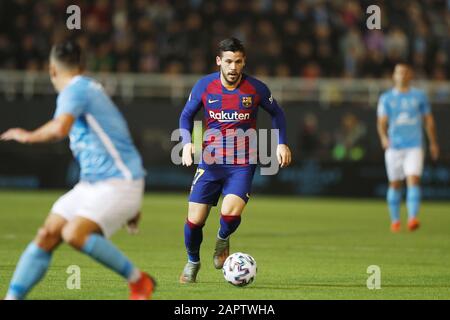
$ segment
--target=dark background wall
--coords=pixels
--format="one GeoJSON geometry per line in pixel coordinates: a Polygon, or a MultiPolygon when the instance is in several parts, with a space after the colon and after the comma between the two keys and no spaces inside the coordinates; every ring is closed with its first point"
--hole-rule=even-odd
{"type": "MultiPolygon", "coordinates": [[[[287,115],[289,143],[293,152],[294,160],[291,167],[280,171],[277,176],[263,176],[256,174],[254,182],[254,191],[264,193],[315,195],[350,196],[363,197],[384,196],[386,185],[386,178],[383,153],[380,147],[376,131],[376,114],[374,106],[354,105],[339,105],[322,108],[313,103],[307,104],[287,103],[282,105],[287,115]]],[[[129,104],[118,99],[117,103],[128,121],[134,140],[144,159],[145,166],[148,172],[147,183],[147,190],[188,190],[194,173],[194,168],[186,168],[172,164],[170,157],[171,150],[175,143],[170,141],[170,135],[178,125],[178,118],[185,101],[174,102],[168,99],[135,99],[129,104]]],[[[78,169],[72,158],[67,141],[44,145],[20,145],[16,143],[4,142],[0,143],[0,187],[9,188],[66,188],[74,184],[78,178],[78,169]]],[[[436,118],[442,155],[440,161],[432,163],[427,154],[426,164],[423,179],[425,198],[450,199],[450,132],[447,122],[450,117],[450,107],[443,105],[437,105],[432,107],[436,118]]],[[[28,98],[18,97],[11,101],[0,99],[0,132],[12,127],[35,128],[52,117],[55,104],[55,95],[28,98]]],[[[265,112],[259,112],[259,128],[270,128],[270,119],[265,112]]]]}

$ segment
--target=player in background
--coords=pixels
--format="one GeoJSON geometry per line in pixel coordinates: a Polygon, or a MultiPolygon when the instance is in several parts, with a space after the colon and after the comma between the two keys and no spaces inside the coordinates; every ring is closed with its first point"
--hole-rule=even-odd
{"type": "Polygon", "coordinates": [[[53,119],[34,131],[29,131],[19,128],[10,129],[1,135],[1,140],[14,140],[21,143],[29,144],[59,141],[70,135],[70,147],[81,168],[80,181],[73,189],[58,199],[52,208],[48,217],[20,258],[10,284],[6,299],[24,299],[28,293],[43,277],[49,267],[53,251],[63,241],[119,274],[129,282],[131,300],[150,299],[156,283],[151,277],[140,270],[108,240],[111,235],[127,223],[134,224],[141,205],[144,189],[144,171],[141,158],[132,141],[127,124],[120,112],[104,91],[100,84],[83,75],[82,51],[75,42],[67,41],[53,46],[50,55],[50,78],[58,94],[56,110],[53,119]]]}
{"type": "Polygon", "coordinates": [[[419,227],[418,215],[421,198],[420,181],[423,169],[424,153],[423,128],[425,128],[429,142],[429,148],[432,160],[437,160],[439,153],[439,148],[436,135],[435,123],[428,100],[424,92],[410,86],[410,82],[413,76],[413,72],[410,66],[400,62],[395,67],[393,74],[394,87],[381,95],[378,105],[377,112],[378,117],[377,124],[378,132],[382,147],[385,151],[385,161],[389,185],[387,196],[387,201],[390,213],[392,232],[399,232],[401,227],[400,218],[400,208],[402,196],[402,182],[406,177],[407,187],[406,201],[408,214],[408,228],[411,232],[419,227]]]}
{"type": "MultiPolygon", "coordinates": [[[[224,135],[219,143],[226,145],[227,129],[233,130],[240,129],[245,131],[249,129],[256,129],[257,112],[260,106],[271,115],[273,128],[279,129],[279,142],[276,152],[279,164],[284,168],[291,163],[291,152],[287,145],[285,116],[283,111],[279,106],[264,83],[243,73],[243,69],[245,65],[245,49],[241,42],[233,37],[220,42],[216,62],[221,71],[206,76],[199,80],[192,89],[190,96],[181,114],[179,126],[186,134],[182,136],[183,149],[182,154],[182,165],[190,166],[193,162],[192,156],[194,149],[191,138],[194,117],[200,109],[204,107],[204,118],[207,129],[216,129],[224,135]]],[[[229,253],[229,239],[231,234],[235,232],[241,222],[242,213],[250,196],[252,181],[256,166],[249,161],[249,150],[216,150],[219,158],[231,152],[236,156],[245,156],[245,161],[241,165],[236,162],[228,163],[223,159],[222,163],[209,163],[202,158],[192,184],[188,208],[188,215],[184,228],[185,243],[188,257],[188,261],[180,277],[180,283],[189,283],[196,282],[197,274],[200,268],[200,248],[203,237],[202,229],[212,206],[216,206],[221,194],[224,195],[221,210],[220,224],[213,256],[213,262],[216,269],[221,269],[229,253]]],[[[203,146],[203,150],[212,145],[212,141],[207,138],[203,146]]]]}

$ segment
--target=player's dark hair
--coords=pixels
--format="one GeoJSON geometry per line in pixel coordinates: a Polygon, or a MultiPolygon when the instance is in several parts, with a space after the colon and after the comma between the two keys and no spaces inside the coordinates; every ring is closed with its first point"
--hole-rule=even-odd
{"type": "Polygon", "coordinates": [[[405,60],[400,60],[396,61],[394,66],[400,65],[405,66],[409,69],[412,70],[412,65],[409,61],[405,60]]]}
{"type": "Polygon", "coordinates": [[[81,46],[72,40],[68,40],[54,45],[51,50],[50,57],[54,59],[65,66],[69,68],[83,68],[84,64],[81,46]]]}
{"type": "Polygon", "coordinates": [[[227,51],[236,52],[242,52],[245,57],[245,49],[241,41],[240,40],[233,37],[221,40],[218,47],[219,51],[219,56],[222,56],[223,52],[227,51]]]}

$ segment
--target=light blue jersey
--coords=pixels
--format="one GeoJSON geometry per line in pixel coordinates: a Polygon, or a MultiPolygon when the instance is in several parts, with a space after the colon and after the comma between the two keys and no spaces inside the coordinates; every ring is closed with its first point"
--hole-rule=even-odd
{"type": "Polygon", "coordinates": [[[392,89],[382,94],[379,100],[377,111],[378,117],[384,116],[388,116],[388,135],[390,142],[390,147],[394,149],[400,149],[418,147],[422,147],[423,141],[423,116],[432,112],[425,93],[415,88],[411,88],[408,92],[402,93],[395,89],[392,89]]]}
{"type": "Polygon", "coordinates": [[[57,99],[57,106],[54,117],[55,118],[63,114],[71,114],[76,118],[70,133],[70,147],[81,168],[80,180],[92,182],[114,178],[133,180],[144,177],[145,173],[140,155],[134,145],[126,122],[119,110],[104,91],[102,85],[86,76],[76,76],[67,87],[62,90],[57,99]]]}

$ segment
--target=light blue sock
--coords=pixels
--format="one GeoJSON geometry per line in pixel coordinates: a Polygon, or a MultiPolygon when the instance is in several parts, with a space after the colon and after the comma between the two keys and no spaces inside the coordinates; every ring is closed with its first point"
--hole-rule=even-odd
{"type": "Polygon", "coordinates": [[[129,259],[125,256],[109,241],[102,236],[97,234],[91,234],[86,241],[83,247],[82,246],[82,251],[100,263],[111,269],[124,277],[124,278],[129,279],[132,273],[135,269],[133,265],[129,259]]]}
{"type": "Polygon", "coordinates": [[[17,299],[24,299],[29,291],[42,279],[46,272],[50,263],[51,258],[51,254],[37,246],[34,242],[31,242],[23,253],[17,265],[7,293],[7,297],[17,299]]]}
{"type": "Polygon", "coordinates": [[[421,198],[421,191],[419,186],[415,185],[413,186],[408,186],[407,191],[407,203],[408,215],[409,219],[413,218],[417,218],[416,217],[419,211],[419,209],[421,198]]]}
{"type": "Polygon", "coordinates": [[[389,188],[387,194],[387,201],[390,213],[391,222],[396,222],[400,220],[400,215],[401,195],[401,189],[397,189],[390,187],[389,188]]]}

